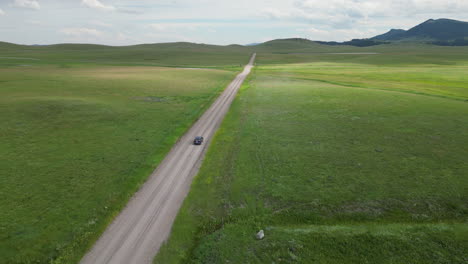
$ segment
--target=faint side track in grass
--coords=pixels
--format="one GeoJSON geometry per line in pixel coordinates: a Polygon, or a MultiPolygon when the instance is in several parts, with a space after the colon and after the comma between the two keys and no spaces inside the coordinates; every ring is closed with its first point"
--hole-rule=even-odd
{"type": "MultiPolygon", "coordinates": [[[[310,78],[293,76],[280,76],[289,79],[320,82],[339,86],[360,89],[377,90],[391,92],[404,93],[417,95],[434,97],[467,102],[468,98],[464,98],[452,96],[444,95],[440,95],[432,93],[428,93],[409,90],[399,89],[394,88],[374,87],[367,87],[355,84],[326,80],[314,78],[310,78]]],[[[273,77],[277,77],[278,76],[270,75],[273,77]]]]}

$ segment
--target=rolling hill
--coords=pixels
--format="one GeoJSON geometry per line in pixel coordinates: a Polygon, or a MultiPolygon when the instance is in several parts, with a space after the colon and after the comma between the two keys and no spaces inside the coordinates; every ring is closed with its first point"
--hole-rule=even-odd
{"type": "Polygon", "coordinates": [[[339,42],[331,41],[314,41],[297,38],[273,40],[257,45],[256,48],[272,51],[280,49],[297,50],[321,47],[317,44],[332,46],[347,46],[366,47],[395,42],[422,42],[430,44],[452,46],[464,46],[468,45],[468,22],[446,19],[430,19],[408,30],[398,29],[392,29],[386,33],[367,39],[354,39],[350,41],[339,42]]]}
{"type": "Polygon", "coordinates": [[[389,32],[376,36],[371,39],[375,40],[386,41],[390,40],[394,40],[403,35],[407,32],[406,31],[402,29],[391,29],[389,32]]]}
{"type": "Polygon", "coordinates": [[[386,41],[418,41],[451,42],[468,38],[468,22],[466,22],[448,19],[430,19],[408,30],[398,29],[393,29],[384,34],[373,37],[371,40],[386,41]]]}
{"type": "Polygon", "coordinates": [[[5,42],[0,42],[0,57],[4,58],[0,63],[2,65],[17,65],[18,58],[31,60],[27,64],[55,64],[66,65],[79,63],[86,64],[99,63],[97,64],[120,65],[172,66],[201,67],[217,67],[221,65],[224,67],[238,67],[242,61],[238,58],[244,58],[248,55],[250,51],[244,47],[230,46],[222,46],[182,42],[170,43],[146,44],[127,46],[111,46],[88,44],[74,44],[70,43],[38,46],[30,45],[18,45],[5,42]]]}

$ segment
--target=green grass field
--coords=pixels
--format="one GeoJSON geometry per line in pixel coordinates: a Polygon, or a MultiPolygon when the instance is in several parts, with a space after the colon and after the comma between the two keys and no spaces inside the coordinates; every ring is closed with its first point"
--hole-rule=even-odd
{"type": "Polygon", "coordinates": [[[169,243],[164,246],[156,259],[157,263],[289,263],[465,263],[468,258],[467,198],[468,110],[468,51],[465,46],[451,48],[422,45],[386,45],[366,48],[325,46],[292,40],[284,40],[253,47],[200,45],[187,43],[153,44],[122,47],[71,44],[46,46],[22,46],[0,42],[0,200],[0,263],[76,263],[146,178],[177,139],[215,98],[247,61],[251,51],[258,51],[257,67],[238,97],[215,139],[202,168],[178,217],[169,243]],[[258,229],[265,229],[266,238],[260,242],[253,238],[258,229]]]}
{"type": "Polygon", "coordinates": [[[314,44],[304,45],[296,41],[286,40],[281,41],[276,41],[272,47],[267,45],[263,46],[255,47],[258,53],[257,65],[283,64],[317,62],[345,63],[362,64],[370,67],[383,66],[434,65],[432,66],[447,65],[454,65],[467,64],[468,60],[467,47],[443,47],[430,45],[411,43],[401,44],[383,45],[361,48],[349,46],[341,46],[337,47],[314,44]]]}
{"type": "Polygon", "coordinates": [[[415,49],[373,47],[380,50],[381,54],[325,54],[259,53],[256,69],[241,91],[212,143],[204,163],[176,220],[170,239],[155,259],[155,263],[466,263],[468,259],[468,81],[468,61],[466,48],[437,48],[437,53],[430,47],[415,49]],[[265,230],[265,238],[260,241],[254,238],[259,229],[265,230]]]}
{"type": "Polygon", "coordinates": [[[25,67],[0,67],[0,165],[1,169],[0,186],[0,263],[76,263],[82,255],[156,166],[175,142],[234,77],[235,71],[215,70],[201,70],[130,66],[72,65],[66,67],[50,64],[25,67]]]}
{"type": "Polygon", "coordinates": [[[78,64],[86,66],[95,64],[104,65],[135,66],[153,66],[186,67],[221,68],[228,69],[239,70],[241,64],[245,64],[245,57],[249,57],[249,50],[240,46],[233,45],[229,46],[221,46],[187,43],[148,44],[131,46],[118,46],[120,47],[85,44],[63,44],[43,46],[26,46],[0,42],[0,67],[28,67],[36,65],[53,64],[65,67],[78,64]]]}

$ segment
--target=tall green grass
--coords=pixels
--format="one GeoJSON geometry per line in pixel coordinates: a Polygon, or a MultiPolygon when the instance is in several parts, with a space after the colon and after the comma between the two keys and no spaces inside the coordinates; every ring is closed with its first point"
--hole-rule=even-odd
{"type": "Polygon", "coordinates": [[[175,142],[234,77],[235,72],[218,70],[198,70],[144,67],[76,66],[65,68],[58,66],[31,67],[26,69],[10,68],[0,68],[0,166],[1,170],[0,185],[0,263],[76,263],[132,195],[154,169],[175,142]]]}
{"type": "MultiPolygon", "coordinates": [[[[337,62],[329,62],[330,58],[303,64],[284,64],[265,62],[260,55],[257,68],[238,96],[209,149],[206,159],[176,220],[170,239],[155,259],[157,263],[465,263],[468,258],[468,228],[466,224],[468,213],[468,162],[468,117],[466,63],[461,61],[450,65],[442,63],[414,63],[410,56],[398,65],[385,64],[377,57],[370,63],[341,62],[342,55],[337,62]],[[265,230],[265,238],[259,241],[254,238],[259,229],[265,230]]],[[[428,60],[443,62],[427,52],[428,60]]],[[[289,63],[288,54],[280,56],[289,63]]]]}

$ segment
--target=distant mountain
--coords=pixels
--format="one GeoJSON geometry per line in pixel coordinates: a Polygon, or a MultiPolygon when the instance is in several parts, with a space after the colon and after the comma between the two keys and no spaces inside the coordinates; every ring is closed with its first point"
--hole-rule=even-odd
{"type": "Polygon", "coordinates": [[[117,46],[113,46],[101,44],[75,43],[46,44],[45,45],[41,44],[23,45],[0,41],[0,48],[5,48],[10,47],[17,48],[21,48],[28,49],[26,48],[38,49],[47,50],[45,49],[58,50],[90,50],[92,49],[96,50],[103,49],[131,49],[135,48],[142,49],[162,49],[160,50],[167,49],[194,50],[210,50],[217,49],[221,50],[230,49],[242,49],[246,47],[238,44],[224,45],[216,45],[199,43],[183,42],[154,43],[142,44],[131,45],[117,46]]]}
{"type": "Polygon", "coordinates": [[[308,47],[315,44],[316,43],[312,41],[307,39],[301,38],[288,38],[286,39],[277,39],[269,41],[259,44],[260,46],[269,47],[274,47],[283,46],[292,47],[290,46],[297,48],[308,47]]]}
{"type": "Polygon", "coordinates": [[[217,49],[215,50],[223,51],[227,49],[232,50],[257,49],[272,52],[280,52],[287,50],[298,52],[312,48],[322,48],[325,46],[345,46],[366,47],[397,42],[415,42],[447,46],[468,46],[468,22],[446,19],[430,19],[408,30],[398,29],[392,29],[386,33],[371,38],[361,39],[354,39],[350,41],[339,42],[331,41],[313,41],[301,38],[278,39],[260,43],[255,43],[244,45],[233,45],[223,46],[182,42],[166,43],[144,44],[128,46],[111,46],[88,44],[66,44],[44,45],[19,45],[0,41],[0,49],[15,48],[55,49],[72,50],[80,50],[91,49],[95,50],[111,48],[120,49],[132,49],[136,48],[140,49],[151,50],[155,49],[162,50],[166,49],[173,50],[184,50],[203,51],[217,49]]]}
{"type": "Polygon", "coordinates": [[[251,46],[250,48],[254,48],[257,50],[262,50],[270,52],[281,52],[286,50],[290,51],[298,52],[315,47],[320,46],[319,44],[313,41],[307,39],[299,38],[289,38],[287,39],[277,39],[269,41],[259,44],[255,46],[251,46]]]}
{"type": "Polygon", "coordinates": [[[344,45],[349,46],[366,47],[397,42],[421,42],[431,44],[447,46],[468,46],[468,22],[446,19],[430,19],[408,30],[398,29],[392,29],[387,33],[366,39],[354,39],[350,41],[339,42],[331,41],[313,41],[306,39],[297,38],[272,40],[255,46],[257,47],[272,50],[286,49],[299,50],[313,47],[317,47],[317,44],[332,46],[340,46],[344,45]]]}
{"type": "Polygon", "coordinates": [[[386,41],[414,41],[433,42],[437,43],[444,42],[450,43],[451,42],[463,40],[468,38],[468,22],[466,22],[448,19],[430,19],[408,30],[397,29],[393,29],[384,34],[373,37],[371,40],[386,41]]]}
{"type": "Polygon", "coordinates": [[[372,40],[389,41],[393,40],[398,39],[403,36],[406,32],[406,30],[400,29],[391,29],[390,31],[384,34],[373,37],[372,40]]]}
{"type": "Polygon", "coordinates": [[[250,44],[247,44],[243,45],[248,47],[249,46],[256,46],[261,44],[263,43],[248,43],[250,44]]]}
{"type": "Polygon", "coordinates": [[[4,42],[0,41],[0,48],[14,47],[21,46],[19,45],[7,42],[4,42]]]}
{"type": "Polygon", "coordinates": [[[336,46],[341,46],[343,45],[361,47],[367,47],[379,45],[384,44],[389,44],[389,42],[383,41],[374,40],[368,39],[354,39],[350,41],[340,42],[330,41],[332,42],[322,41],[316,41],[317,43],[325,45],[336,46]]]}

